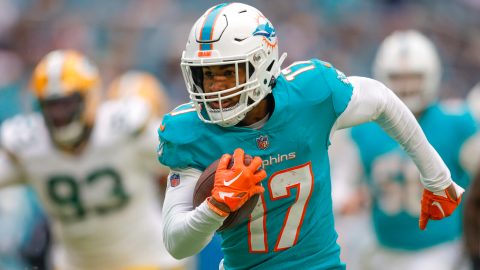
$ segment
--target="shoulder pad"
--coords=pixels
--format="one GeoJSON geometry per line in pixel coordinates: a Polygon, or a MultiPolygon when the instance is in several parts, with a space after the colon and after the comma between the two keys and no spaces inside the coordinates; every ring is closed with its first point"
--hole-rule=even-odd
{"type": "Polygon", "coordinates": [[[97,123],[95,124],[97,135],[101,137],[109,137],[110,139],[117,138],[123,138],[138,134],[139,131],[146,127],[150,118],[150,111],[148,106],[143,99],[134,97],[127,100],[114,100],[105,102],[100,107],[97,116],[97,123]]]}
{"type": "Polygon", "coordinates": [[[351,92],[352,87],[346,76],[342,72],[335,69],[330,63],[315,59],[311,59],[307,61],[301,61],[295,62],[288,67],[282,70],[282,74],[286,82],[295,93],[297,95],[301,98],[302,102],[308,102],[319,103],[331,96],[333,90],[336,90],[340,88],[348,88],[351,92]]]}
{"type": "Polygon", "coordinates": [[[331,89],[342,88],[351,88],[353,87],[349,81],[346,75],[341,71],[335,68],[332,64],[316,59],[315,59],[310,60],[316,64],[316,66],[323,72],[321,72],[324,78],[330,87],[331,89]]]}
{"type": "Polygon", "coordinates": [[[477,132],[477,124],[475,119],[473,115],[469,109],[466,103],[462,101],[453,100],[449,100],[446,102],[442,102],[437,106],[441,112],[455,129],[457,134],[464,139],[468,137],[477,132]]]}
{"type": "Polygon", "coordinates": [[[195,140],[200,136],[201,132],[205,125],[198,117],[193,103],[187,103],[181,105],[177,107],[169,113],[164,116],[162,123],[159,129],[159,134],[162,139],[175,143],[182,144],[188,143],[195,140]]]}
{"type": "Polygon", "coordinates": [[[19,115],[7,120],[2,124],[0,132],[0,145],[10,152],[15,153],[26,151],[40,145],[49,145],[49,136],[42,116],[38,113],[32,113],[34,114],[23,115],[19,115]]]}
{"type": "Polygon", "coordinates": [[[191,155],[191,154],[196,144],[194,142],[200,139],[206,128],[206,124],[201,121],[196,114],[196,110],[191,102],[179,106],[164,116],[162,123],[158,130],[159,139],[160,143],[157,151],[159,161],[163,164],[171,168],[196,167],[196,162],[191,155]]]}
{"type": "Polygon", "coordinates": [[[468,114],[469,110],[467,105],[463,100],[459,99],[446,99],[448,100],[444,100],[439,103],[439,106],[442,111],[447,114],[457,115],[461,115],[468,114]]]}

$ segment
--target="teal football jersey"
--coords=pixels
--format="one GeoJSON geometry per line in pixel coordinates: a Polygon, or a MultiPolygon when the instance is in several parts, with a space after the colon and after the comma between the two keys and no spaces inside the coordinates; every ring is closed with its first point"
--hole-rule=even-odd
{"type": "Polygon", "coordinates": [[[266,124],[259,130],[237,126],[225,128],[200,121],[192,104],[185,104],[166,115],[160,131],[159,161],[171,168],[181,168],[192,167],[203,170],[224,153],[232,153],[237,148],[243,148],[247,154],[261,157],[268,176],[262,183],[265,189],[249,220],[221,233],[225,269],[324,269],[345,268],[339,259],[340,249],[336,243],[337,235],[334,229],[331,196],[331,189],[328,154],[329,134],[336,119],[345,109],[352,95],[352,87],[345,76],[327,63],[313,59],[309,61],[296,62],[281,73],[272,92],[275,103],[275,109],[266,124]]]}
{"type": "MultiPolygon", "coordinates": [[[[393,139],[391,139],[376,123],[369,123],[352,128],[352,136],[359,148],[362,160],[367,176],[367,180],[372,196],[372,215],[374,227],[378,240],[383,246],[407,250],[416,250],[429,247],[458,238],[461,232],[461,210],[457,209],[450,217],[437,221],[429,222],[426,231],[421,231],[418,226],[418,220],[420,213],[420,202],[423,190],[420,180],[419,172],[413,162],[393,139]]],[[[464,187],[468,184],[468,175],[461,167],[459,159],[459,151],[464,141],[476,131],[475,122],[469,112],[464,110],[453,113],[438,103],[428,108],[418,121],[429,141],[443,159],[450,171],[452,178],[460,185],[464,187]]]]}

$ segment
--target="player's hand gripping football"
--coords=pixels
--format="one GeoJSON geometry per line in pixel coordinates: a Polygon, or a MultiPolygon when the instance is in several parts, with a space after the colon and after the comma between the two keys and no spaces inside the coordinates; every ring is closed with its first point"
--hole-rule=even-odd
{"type": "Polygon", "coordinates": [[[248,166],[244,162],[245,151],[237,147],[233,154],[233,166],[229,169],[228,166],[232,158],[232,156],[228,154],[224,154],[220,160],[216,170],[214,186],[212,192],[212,196],[207,200],[209,207],[219,215],[226,216],[231,212],[238,210],[249,198],[256,194],[263,193],[265,189],[259,184],[266,176],[266,172],[262,169],[258,170],[262,166],[262,161],[260,157],[254,157],[248,166]]]}
{"type": "Polygon", "coordinates": [[[419,221],[419,226],[421,230],[425,229],[429,220],[438,220],[442,219],[451,215],[456,208],[460,203],[462,194],[465,190],[453,182],[448,188],[439,192],[432,192],[424,188],[421,204],[421,213],[419,221]]]}

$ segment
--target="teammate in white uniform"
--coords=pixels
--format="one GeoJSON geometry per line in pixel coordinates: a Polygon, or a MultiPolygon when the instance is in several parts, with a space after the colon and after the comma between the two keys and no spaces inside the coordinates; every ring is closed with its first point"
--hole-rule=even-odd
{"type": "Polygon", "coordinates": [[[119,96],[98,106],[99,76],[96,68],[82,55],[73,51],[53,51],[43,58],[34,71],[32,81],[32,91],[39,101],[42,113],[19,116],[5,122],[1,128],[0,187],[18,183],[28,183],[34,187],[50,220],[55,242],[54,262],[55,268],[60,270],[75,269],[183,269],[185,262],[175,260],[167,254],[162,243],[161,216],[157,187],[152,177],[160,168],[155,159],[156,135],[155,131],[158,126],[158,120],[148,99],[154,97],[146,95],[119,96]]]}

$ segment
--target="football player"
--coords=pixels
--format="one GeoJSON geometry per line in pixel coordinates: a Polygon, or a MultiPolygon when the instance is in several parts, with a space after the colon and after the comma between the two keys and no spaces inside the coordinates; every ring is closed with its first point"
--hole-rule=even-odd
{"type": "Polygon", "coordinates": [[[374,120],[400,143],[414,160],[422,175],[421,181],[425,187],[422,206],[424,213],[419,224],[424,229],[430,219],[440,219],[451,214],[458,205],[463,189],[454,183],[445,164],[427,140],[411,112],[387,87],[375,80],[359,77],[347,77],[328,63],[315,59],[299,61],[280,71],[285,54],[279,57],[277,34],[274,27],[262,13],[253,7],[239,3],[224,3],[208,9],[194,24],[182,56],[181,65],[191,102],[178,107],[164,117],[159,132],[160,142],[158,151],[160,162],[170,167],[177,181],[168,187],[163,209],[164,241],[167,249],[175,258],[184,258],[200,251],[231,212],[236,210],[254,194],[262,194],[249,219],[237,226],[221,232],[224,258],[221,268],[228,269],[345,269],[339,258],[340,248],[336,243],[332,209],[328,154],[329,137],[335,130],[374,120]],[[196,182],[204,169],[220,157],[211,196],[195,209],[192,205],[192,197],[196,182]],[[243,163],[245,152],[255,157],[248,166],[243,163]],[[233,159],[233,168],[226,166],[233,159]]]}
{"type": "Polygon", "coordinates": [[[55,243],[54,252],[54,267],[59,270],[80,269],[182,269],[184,262],[173,259],[166,251],[162,243],[161,214],[154,181],[152,175],[161,168],[155,162],[155,131],[160,122],[155,110],[163,110],[154,106],[157,88],[153,88],[152,78],[146,79],[141,76],[132,77],[129,86],[132,95],[121,95],[99,105],[100,80],[97,68],[82,54],[69,50],[58,50],[49,53],[40,61],[33,72],[31,88],[40,105],[41,114],[22,115],[7,121],[1,127],[1,143],[4,150],[0,165],[0,187],[23,182],[32,185],[50,220],[55,243]]]}
{"type": "MultiPolygon", "coordinates": [[[[415,165],[398,143],[391,139],[386,132],[372,122],[352,128],[352,136],[359,148],[372,199],[371,210],[374,229],[378,245],[368,252],[371,256],[365,269],[457,269],[460,251],[461,219],[461,211],[454,212],[451,217],[429,224],[429,228],[422,232],[417,226],[418,218],[428,214],[418,206],[418,202],[422,197],[422,186],[419,181],[420,175],[415,165]]],[[[373,70],[375,78],[383,82],[395,92],[415,116],[429,141],[445,162],[451,173],[453,179],[457,179],[459,184],[465,188],[468,182],[468,174],[459,158],[465,142],[476,132],[476,124],[466,105],[447,103],[443,104],[438,102],[438,91],[441,74],[441,66],[439,57],[434,45],[427,37],[415,30],[395,31],[382,42],[375,59],[373,70]]]]}

